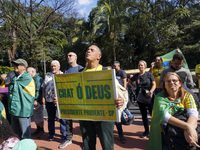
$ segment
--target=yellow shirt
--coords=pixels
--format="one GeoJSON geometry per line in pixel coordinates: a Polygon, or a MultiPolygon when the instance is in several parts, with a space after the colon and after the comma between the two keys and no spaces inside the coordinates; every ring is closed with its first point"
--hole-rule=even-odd
{"type": "MultiPolygon", "coordinates": [[[[192,108],[197,109],[195,101],[193,97],[190,93],[186,92],[182,101],[183,102],[181,102],[175,105],[178,106],[182,107],[186,109],[192,108]]],[[[168,112],[169,112],[169,114],[173,115],[174,113],[174,111],[171,107],[168,112]]]]}
{"type": "Polygon", "coordinates": [[[86,66],[83,71],[83,72],[88,71],[99,71],[103,69],[103,66],[99,64],[99,66],[97,66],[97,67],[92,69],[88,69],[86,66]]]}
{"type": "Polygon", "coordinates": [[[5,88],[5,84],[3,80],[1,83],[1,87],[4,88],[5,88]]]}
{"type": "MultiPolygon", "coordinates": [[[[200,74],[200,64],[199,64],[197,65],[196,65],[195,69],[195,73],[198,74],[200,74]]],[[[199,82],[199,89],[200,87],[200,79],[198,80],[199,82]]]]}
{"type": "Polygon", "coordinates": [[[152,73],[155,79],[156,84],[156,88],[163,88],[159,86],[159,82],[161,73],[165,68],[166,70],[166,68],[162,66],[161,69],[159,69],[156,67],[153,68],[152,73]]]}

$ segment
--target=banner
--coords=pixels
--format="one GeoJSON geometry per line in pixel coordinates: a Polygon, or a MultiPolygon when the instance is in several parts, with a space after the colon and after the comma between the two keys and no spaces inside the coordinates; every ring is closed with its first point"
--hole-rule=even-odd
{"type": "MultiPolygon", "coordinates": [[[[178,52],[176,51],[179,50],[181,54],[183,54],[181,50],[180,49],[176,49],[166,54],[161,56],[161,57],[163,61],[162,66],[167,67],[169,67],[169,63],[172,59],[174,54],[178,52]]],[[[184,66],[183,67],[187,69],[189,69],[188,65],[185,58],[184,59],[184,66]]]]}
{"type": "Polygon", "coordinates": [[[115,70],[108,70],[106,71],[85,72],[77,73],[64,74],[54,75],[56,95],[58,102],[57,107],[58,105],[58,112],[59,118],[71,119],[86,120],[99,120],[116,121],[118,120],[116,108],[114,104],[114,100],[116,97],[116,90],[115,79],[115,70]]]}

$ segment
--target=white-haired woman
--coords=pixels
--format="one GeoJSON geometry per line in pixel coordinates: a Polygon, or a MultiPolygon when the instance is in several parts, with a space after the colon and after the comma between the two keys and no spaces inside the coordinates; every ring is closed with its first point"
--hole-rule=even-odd
{"type": "Polygon", "coordinates": [[[57,109],[54,103],[53,102],[55,95],[54,91],[54,87],[53,74],[63,74],[62,70],[61,72],[60,69],[60,65],[59,61],[55,60],[54,59],[51,63],[51,70],[52,72],[47,73],[44,80],[42,87],[43,87],[43,104],[47,105],[46,106],[48,117],[48,124],[49,136],[48,140],[50,141],[54,140],[55,132],[55,127],[56,109],[57,109]]]}

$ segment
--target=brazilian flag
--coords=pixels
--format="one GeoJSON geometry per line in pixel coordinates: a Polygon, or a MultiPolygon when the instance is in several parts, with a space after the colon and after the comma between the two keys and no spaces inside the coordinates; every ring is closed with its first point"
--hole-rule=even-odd
{"type": "MultiPolygon", "coordinates": [[[[162,66],[167,67],[169,67],[169,63],[172,59],[174,54],[178,52],[176,51],[179,50],[181,54],[183,54],[181,50],[180,49],[176,49],[166,54],[161,56],[161,57],[163,61],[162,66]]],[[[183,67],[187,69],[189,69],[188,65],[185,58],[184,59],[184,66],[183,67]]]]}

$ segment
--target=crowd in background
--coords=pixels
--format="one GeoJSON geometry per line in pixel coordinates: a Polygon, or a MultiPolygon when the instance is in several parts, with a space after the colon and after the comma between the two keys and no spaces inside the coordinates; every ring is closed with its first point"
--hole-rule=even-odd
{"type": "MultiPolygon", "coordinates": [[[[189,70],[183,67],[184,56],[179,51],[174,55],[168,67],[162,67],[162,58],[158,56],[151,64],[150,70],[147,71],[147,64],[143,59],[138,62],[139,72],[128,78],[124,70],[120,69],[120,61],[115,61],[112,66],[104,67],[99,64],[101,57],[101,51],[97,46],[93,45],[87,49],[85,57],[87,63],[85,68],[77,63],[77,55],[73,52],[69,52],[67,55],[68,67],[62,72],[60,69],[60,64],[58,60],[51,61],[51,72],[47,73],[44,79],[37,73],[36,69],[32,67],[28,67],[26,60],[22,59],[18,59],[12,62],[14,66],[14,72],[1,75],[1,87],[2,91],[0,95],[0,129],[1,133],[6,132],[0,135],[0,149],[7,149],[5,148],[15,149],[20,146],[27,147],[26,141],[34,149],[41,149],[31,140],[31,136],[41,138],[44,134],[44,121],[43,106],[45,105],[48,117],[48,141],[53,141],[55,134],[55,122],[57,106],[57,99],[55,96],[53,76],[55,74],[75,73],[85,71],[98,71],[106,69],[115,69],[117,82],[124,89],[131,89],[129,95],[131,100],[134,95],[140,111],[144,128],[144,133],[140,136],[143,138],[149,138],[148,150],[162,150],[173,149],[178,146],[176,143],[180,142],[173,139],[175,144],[169,143],[166,137],[165,128],[160,129],[162,124],[169,125],[182,129],[181,133],[183,138],[181,142],[185,143],[184,147],[191,149],[198,147],[198,132],[196,132],[198,116],[198,109],[199,97],[190,89],[195,86],[189,70]],[[184,122],[174,116],[181,108],[186,111],[187,118],[184,122]],[[33,119],[37,127],[34,133],[31,133],[31,119],[33,119]],[[152,118],[151,126],[149,126],[148,112],[152,118]]],[[[114,141],[113,134],[114,126],[114,122],[98,121],[80,121],[80,127],[82,135],[84,150],[95,149],[96,143],[96,135],[98,135],[101,143],[102,149],[109,150],[113,149],[114,141]]],[[[115,102],[117,108],[122,108],[121,117],[121,122],[115,122],[118,132],[120,143],[127,143],[123,133],[123,125],[130,125],[134,121],[134,117],[129,110],[129,105],[126,104],[126,98],[120,96],[115,102]]],[[[68,119],[59,119],[60,125],[60,132],[62,135],[62,141],[58,148],[63,148],[72,143],[73,131],[73,121],[68,119]]],[[[195,67],[196,77],[200,82],[200,64],[195,67]]]]}

